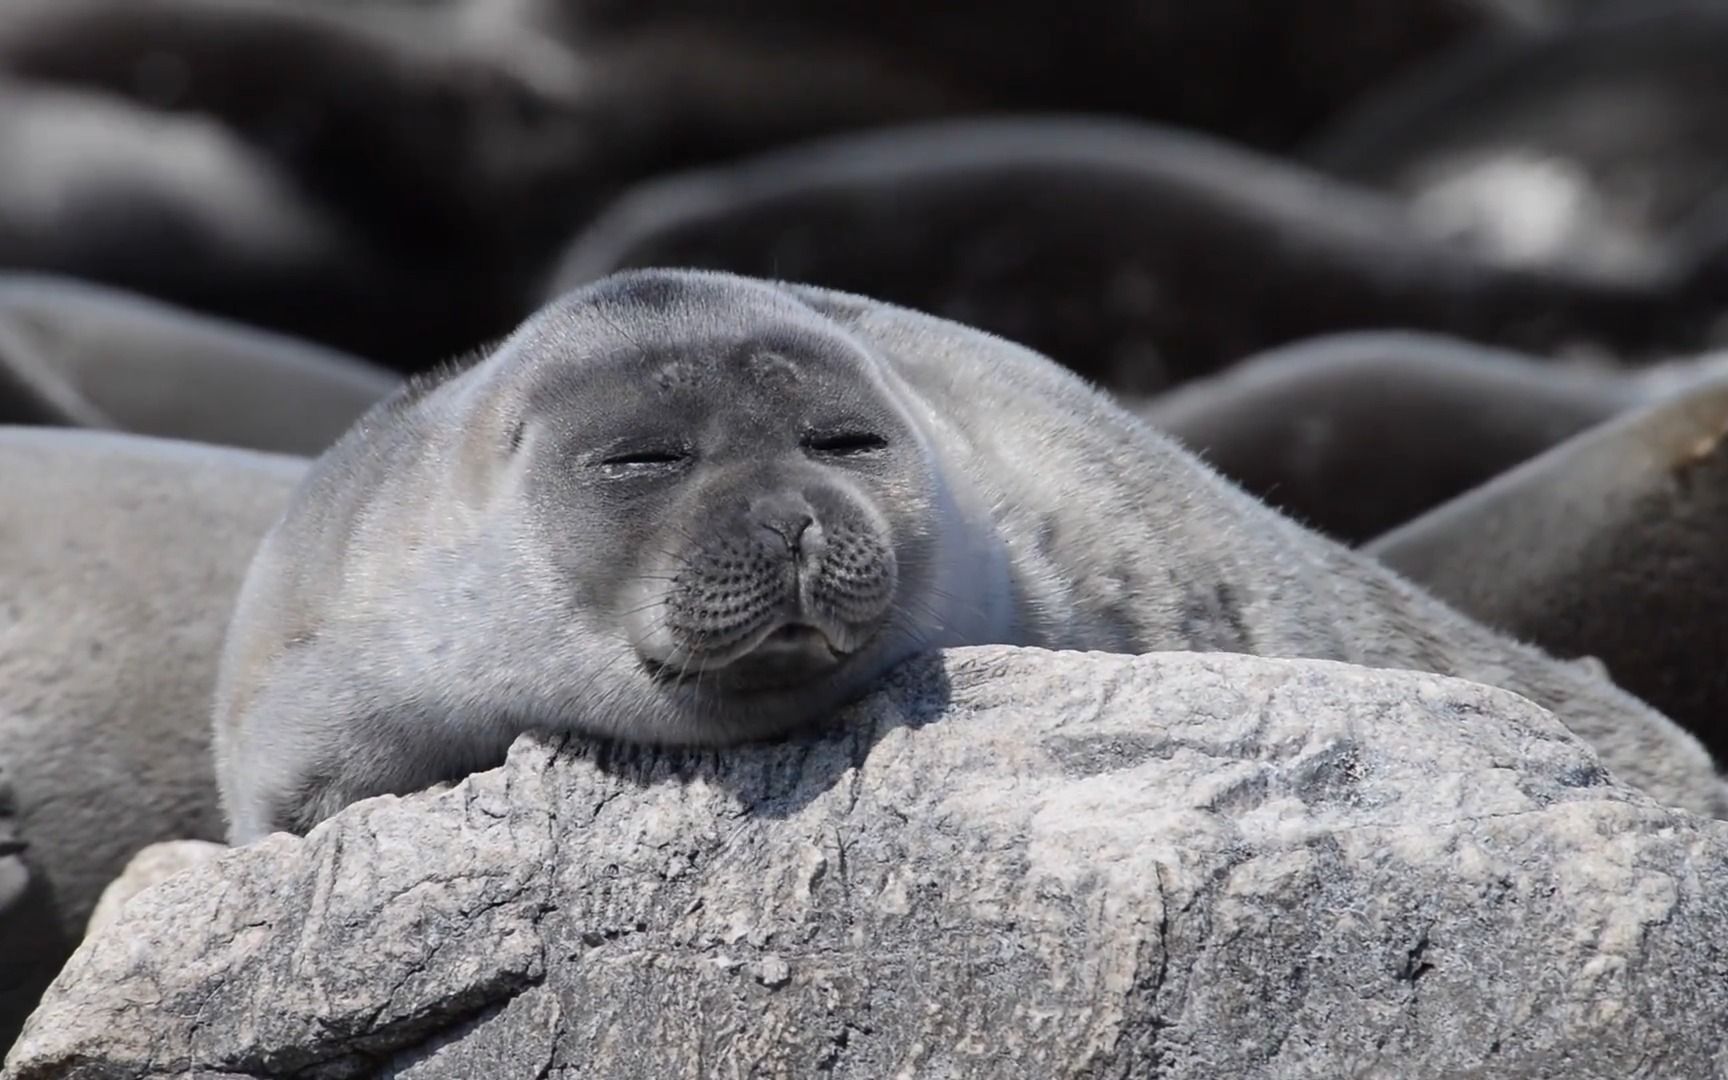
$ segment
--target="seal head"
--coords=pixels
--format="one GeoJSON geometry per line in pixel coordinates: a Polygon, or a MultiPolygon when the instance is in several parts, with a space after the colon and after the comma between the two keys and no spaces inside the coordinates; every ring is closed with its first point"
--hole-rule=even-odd
{"type": "Polygon", "coordinates": [[[535,544],[548,552],[572,609],[605,623],[594,631],[631,652],[615,675],[641,681],[627,735],[641,741],[713,742],[784,729],[910,653],[929,635],[912,614],[935,586],[944,485],[927,448],[868,354],[837,332],[793,317],[730,333],[718,328],[674,341],[651,341],[651,320],[617,348],[579,363],[546,365],[535,375],[514,452],[527,460],[521,498],[535,544]]]}
{"type": "Polygon", "coordinates": [[[360,797],[416,790],[499,762],[522,731],[577,732],[645,744],[722,745],[821,724],[894,665],[924,650],[970,641],[1015,640],[1018,624],[1007,551],[928,407],[880,355],[786,289],[719,276],[637,272],[584,289],[545,309],[475,364],[411,386],[374,410],[318,461],[252,564],[228,637],[217,698],[217,766],[236,843],[279,829],[302,831],[360,797]]]}

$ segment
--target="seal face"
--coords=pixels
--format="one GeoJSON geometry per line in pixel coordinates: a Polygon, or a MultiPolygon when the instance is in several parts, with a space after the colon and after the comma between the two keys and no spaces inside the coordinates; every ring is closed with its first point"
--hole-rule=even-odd
{"type": "Polygon", "coordinates": [[[710,741],[704,727],[782,726],[773,719],[835,679],[875,675],[894,648],[896,604],[906,592],[931,586],[937,477],[905,415],[888,401],[867,360],[840,340],[791,325],[742,334],[629,348],[601,359],[545,370],[531,395],[517,453],[529,460],[522,492],[536,543],[548,553],[573,602],[586,612],[607,612],[663,710],[635,726],[678,725],[678,741],[710,741]]]}
{"type": "Polygon", "coordinates": [[[301,830],[366,794],[410,791],[494,763],[522,730],[577,731],[641,743],[715,745],[768,736],[825,720],[894,664],[928,648],[974,640],[1017,641],[1014,593],[989,515],[966,511],[917,397],[879,356],[790,293],[737,279],[645,272],[611,278],[548,307],[473,367],[409,387],[377,408],[316,463],[281,524],[263,543],[232,621],[218,693],[216,740],[224,803],[237,841],[277,829],[301,830]]]}

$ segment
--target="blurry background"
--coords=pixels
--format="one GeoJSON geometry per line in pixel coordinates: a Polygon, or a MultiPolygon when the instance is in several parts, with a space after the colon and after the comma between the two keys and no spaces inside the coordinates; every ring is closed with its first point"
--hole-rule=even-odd
{"type": "Polygon", "coordinates": [[[1092,0],[1083,3],[741,0],[7,0],[0,4],[0,269],[79,278],[289,335],[401,371],[418,371],[504,334],[548,294],[625,265],[674,262],[831,284],[954,317],[1026,342],[1128,393],[1149,394],[1262,348],[1333,330],[1410,327],[1556,354],[1635,359],[1705,346],[1727,290],[1713,270],[1725,172],[1728,12],[1715,5],[1567,0],[1092,0]],[[1010,126],[928,133],[904,127],[989,117],[1010,126]]]}

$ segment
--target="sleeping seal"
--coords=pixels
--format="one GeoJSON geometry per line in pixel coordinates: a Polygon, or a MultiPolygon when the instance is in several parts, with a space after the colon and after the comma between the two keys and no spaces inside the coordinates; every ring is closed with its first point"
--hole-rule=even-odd
{"type": "Polygon", "coordinates": [[[1517,691],[1548,707],[1601,750],[1613,770],[1667,802],[1719,814],[1728,806],[1707,754],[1665,718],[1591,672],[1512,642],[1456,613],[1371,560],[1309,532],[1229,483],[1055,363],[982,332],[857,297],[706,272],[643,271],[614,276],[552,302],[475,364],[415,383],[374,409],[316,463],[249,569],[223,651],[214,732],[220,794],[236,844],[276,830],[302,831],[361,797],[415,790],[498,762],[523,730],[572,730],[648,744],[722,744],[814,727],[894,665],[928,648],[993,643],[1108,651],[1211,650],[1321,658],[1458,675],[1517,691]]]}

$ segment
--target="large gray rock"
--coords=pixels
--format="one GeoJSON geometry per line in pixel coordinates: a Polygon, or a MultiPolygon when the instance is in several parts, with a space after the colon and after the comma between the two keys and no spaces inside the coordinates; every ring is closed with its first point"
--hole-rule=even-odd
{"type": "Polygon", "coordinates": [[[279,833],[145,890],[71,959],[9,1059],[6,1080],[179,1076],[464,1078],[741,1076],[1072,1077],[1706,1077],[1728,1065],[1728,825],[1664,809],[1609,777],[1591,751],[1549,714],[1505,691],[1435,676],[1238,656],[1057,654],[992,646],[910,663],[825,736],[692,756],[520,739],[506,764],[442,792],[362,801],[300,839],[279,833]]]}
{"type": "Polygon", "coordinates": [[[184,837],[220,839],[223,834],[209,761],[209,709],[220,642],[243,571],[260,536],[277,514],[304,468],[303,460],[142,437],[80,431],[0,427],[0,769],[12,789],[13,834],[27,846],[15,871],[0,850],[0,1049],[5,1045],[81,934],[99,895],[138,849],[154,841],[184,837]],[[4,877],[22,870],[29,879],[21,897],[6,905],[4,877]]]}

